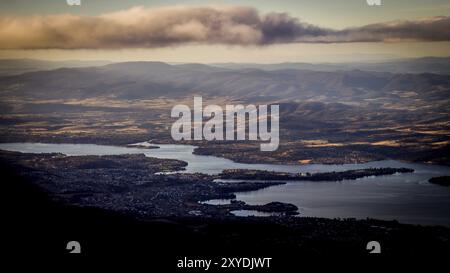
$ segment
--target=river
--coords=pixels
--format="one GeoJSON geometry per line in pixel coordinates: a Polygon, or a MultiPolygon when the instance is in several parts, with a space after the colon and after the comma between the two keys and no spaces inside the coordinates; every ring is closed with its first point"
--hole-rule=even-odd
{"type": "MultiPolygon", "coordinates": [[[[375,167],[402,167],[415,169],[415,173],[409,173],[375,177],[368,177],[355,180],[345,180],[341,182],[289,182],[285,185],[275,186],[253,192],[237,193],[237,199],[252,204],[262,204],[274,201],[290,203],[298,205],[301,216],[308,216],[332,218],[373,218],[389,220],[397,220],[405,223],[450,226],[450,187],[439,186],[428,183],[428,179],[435,176],[450,175],[450,167],[424,164],[409,163],[390,160],[378,161],[361,164],[328,165],[320,164],[298,165],[243,164],[219,157],[198,155],[192,153],[195,147],[190,145],[156,144],[160,149],[146,149],[134,147],[126,147],[90,144],[55,144],[33,143],[1,143],[0,149],[28,153],[52,153],[56,152],[74,156],[79,155],[105,155],[142,153],[150,157],[177,159],[189,162],[185,172],[200,172],[210,174],[220,173],[223,169],[234,168],[266,170],[289,172],[324,172],[375,167]]],[[[242,216],[251,215],[255,212],[240,211],[236,214],[242,216]]],[[[209,203],[216,203],[227,202],[227,200],[213,200],[209,203]]]]}

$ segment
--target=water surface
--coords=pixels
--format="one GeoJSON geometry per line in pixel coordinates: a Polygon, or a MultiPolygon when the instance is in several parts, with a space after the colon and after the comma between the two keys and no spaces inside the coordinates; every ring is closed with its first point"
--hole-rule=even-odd
{"type": "MultiPolygon", "coordinates": [[[[192,154],[195,147],[190,145],[156,144],[160,149],[146,149],[134,147],[126,147],[90,144],[54,144],[32,143],[2,143],[0,149],[30,153],[62,153],[68,155],[88,155],[143,154],[150,157],[177,159],[189,162],[185,172],[199,172],[209,174],[219,174],[223,169],[236,168],[266,170],[290,172],[324,172],[377,167],[413,168],[416,172],[392,175],[364,178],[339,182],[293,182],[256,191],[237,194],[237,199],[250,204],[263,204],[274,201],[278,201],[295,204],[299,207],[301,216],[311,216],[333,218],[375,218],[389,220],[395,219],[401,222],[419,224],[436,224],[450,226],[450,187],[444,187],[427,183],[428,179],[435,176],[450,175],[450,167],[444,166],[409,163],[391,160],[378,161],[360,164],[326,165],[321,164],[299,165],[247,164],[237,163],[227,159],[211,156],[196,155],[192,154]]],[[[252,215],[264,216],[251,211],[235,211],[235,215],[243,216],[252,215]]],[[[216,201],[211,200],[210,204],[221,204],[229,202],[225,200],[216,201]]]]}

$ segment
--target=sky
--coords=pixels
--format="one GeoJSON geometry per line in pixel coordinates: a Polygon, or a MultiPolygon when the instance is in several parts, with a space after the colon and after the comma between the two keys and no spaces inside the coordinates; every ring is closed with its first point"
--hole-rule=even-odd
{"type": "Polygon", "coordinates": [[[127,0],[81,0],[81,6],[68,6],[65,0],[0,0],[0,58],[31,58],[55,60],[92,60],[135,61],[144,60],[174,62],[255,62],[259,63],[292,62],[337,62],[378,60],[430,56],[450,56],[450,0],[382,0],[382,6],[368,6],[365,0],[293,0],[189,1],[166,0],[162,1],[127,0]]]}

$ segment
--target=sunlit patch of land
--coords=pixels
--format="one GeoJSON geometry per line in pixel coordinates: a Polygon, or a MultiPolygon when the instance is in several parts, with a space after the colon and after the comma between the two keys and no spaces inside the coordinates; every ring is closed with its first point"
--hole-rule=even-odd
{"type": "Polygon", "coordinates": [[[346,145],[342,143],[331,143],[326,140],[303,140],[300,142],[304,144],[304,146],[313,148],[328,147],[340,147],[346,145]]]}
{"type": "Polygon", "coordinates": [[[390,140],[383,140],[385,141],[380,141],[372,143],[371,144],[371,145],[380,146],[398,147],[401,146],[399,145],[401,144],[396,141],[390,140]]]}
{"type": "Polygon", "coordinates": [[[298,160],[298,163],[302,165],[310,164],[312,161],[312,159],[300,159],[302,160],[298,160]]]}

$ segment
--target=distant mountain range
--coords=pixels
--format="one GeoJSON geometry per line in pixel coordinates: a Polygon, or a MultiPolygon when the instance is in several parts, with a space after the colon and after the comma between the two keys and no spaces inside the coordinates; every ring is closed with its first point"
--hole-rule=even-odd
{"type": "MultiPolygon", "coordinates": [[[[269,71],[290,69],[318,71],[326,72],[343,71],[360,70],[378,72],[403,73],[421,73],[450,74],[450,57],[423,57],[425,58],[407,59],[395,59],[391,61],[375,62],[359,62],[337,63],[315,63],[291,62],[268,64],[244,63],[215,63],[207,65],[199,64],[181,64],[177,66],[199,71],[211,71],[212,67],[230,69],[257,69],[269,71]]],[[[87,67],[101,66],[114,63],[106,60],[88,61],[71,60],[63,61],[52,61],[28,59],[0,59],[0,76],[9,75],[15,75],[34,71],[51,70],[62,68],[87,67]]]]}
{"type": "Polygon", "coordinates": [[[316,64],[308,63],[293,63],[263,64],[241,63],[223,63],[211,64],[215,66],[234,69],[253,68],[272,71],[272,70],[289,69],[297,69],[317,71],[333,71],[342,70],[346,71],[351,70],[360,70],[380,72],[403,73],[425,73],[446,74],[450,74],[450,57],[423,57],[425,58],[409,59],[399,59],[390,61],[378,62],[340,63],[320,63],[316,64]]]}
{"type": "Polygon", "coordinates": [[[0,59],[0,76],[9,75],[15,75],[24,73],[28,72],[44,70],[51,70],[64,67],[68,68],[73,67],[82,67],[95,66],[106,65],[112,62],[106,61],[80,61],[76,60],[60,61],[48,61],[44,60],[24,59],[0,59]]]}
{"type": "Polygon", "coordinates": [[[263,70],[254,68],[230,69],[200,64],[171,65],[159,62],[127,62],[95,67],[63,68],[54,70],[33,72],[0,78],[0,97],[14,97],[30,99],[81,99],[101,97],[109,97],[119,99],[148,99],[160,97],[176,98],[191,97],[195,94],[211,97],[225,97],[249,102],[304,101],[336,102],[347,103],[387,103],[400,102],[404,104],[417,101],[448,100],[448,93],[450,89],[450,75],[443,75],[427,73],[417,74],[399,74],[356,70],[331,72],[294,69],[263,70]]]}

